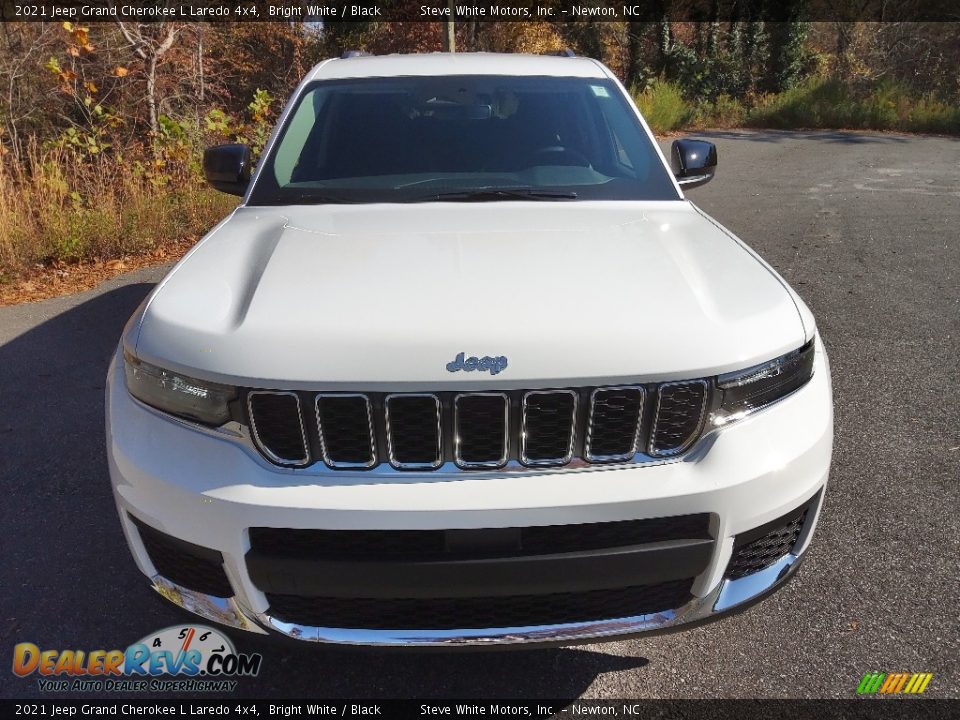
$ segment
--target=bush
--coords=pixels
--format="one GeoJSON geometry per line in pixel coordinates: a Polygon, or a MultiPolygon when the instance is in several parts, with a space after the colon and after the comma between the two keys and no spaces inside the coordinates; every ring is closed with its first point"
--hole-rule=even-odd
{"type": "Polygon", "coordinates": [[[702,102],[697,108],[695,126],[702,128],[732,128],[742,126],[747,115],[747,108],[737,99],[725,94],[720,94],[715,102],[702,102]]]}
{"type": "Polygon", "coordinates": [[[866,129],[960,134],[960,108],[942,102],[930,96],[915,98],[904,84],[891,81],[882,82],[868,91],[858,92],[850,86],[836,80],[821,77],[811,79],[799,86],[779,94],[762,96],[756,100],[745,121],[748,126],[790,129],[795,128],[866,129]]]}
{"type": "Polygon", "coordinates": [[[635,94],[635,100],[639,109],[655,133],[661,133],[670,132],[684,127],[694,119],[694,109],[684,98],[679,85],[663,80],[655,80],[643,91],[635,94]]]}
{"type": "Polygon", "coordinates": [[[696,105],[684,98],[679,85],[662,79],[653,81],[649,87],[640,92],[634,92],[636,103],[654,132],[661,134],[688,128],[717,128],[750,127],[788,129],[867,129],[960,135],[960,107],[939,100],[931,95],[915,97],[906,85],[893,81],[885,81],[871,88],[859,91],[850,85],[826,76],[818,76],[783,92],[749,96],[745,102],[726,94],[720,94],[715,101],[702,100],[696,105]]]}
{"type": "Polygon", "coordinates": [[[942,102],[930,96],[924,96],[917,100],[909,110],[904,129],[914,132],[921,132],[960,135],[960,107],[942,102]]]}
{"type": "Polygon", "coordinates": [[[206,186],[200,166],[203,147],[227,140],[252,144],[255,158],[270,132],[273,99],[267,92],[258,90],[248,108],[252,120],[244,124],[214,108],[201,121],[159,115],[159,131],[143,143],[136,140],[120,143],[122,133],[108,124],[80,132],[70,128],[42,146],[34,140],[18,158],[0,145],[0,269],[0,279],[14,279],[32,264],[110,258],[152,250],[167,243],[200,236],[236,205],[236,200],[206,186]]]}
{"type": "Polygon", "coordinates": [[[0,158],[0,228],[0,276],[12,278],[36,263],[109,258],[151,250],[168,242],[201,235],[227,213],[237,201],[188,178],[178,178],[176,182],[157,185],[157,175],[147,175],[141,170],[142,164],[108,153],[81,160],[62,148],[39,149],[35,145],[20,162],[14,162],[11,155],[0,158]]]}

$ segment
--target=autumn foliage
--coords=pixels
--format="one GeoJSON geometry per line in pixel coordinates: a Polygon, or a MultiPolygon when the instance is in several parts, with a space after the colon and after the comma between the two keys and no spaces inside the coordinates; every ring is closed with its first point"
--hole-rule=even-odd
{"type": "MultiPolygon", "coordinates": [[[[199,171],[202,148],[218,142],[244,142],[261,149],[286,97],[307,70],[320,60],[354,48],[378,54],[440,51],[445,41],[442,22],[416,22],[418,2],[394,0],[401,22],[303,23],[5,23],[0,34],[0,284],[37,266],[154,251],[172,240],[198,237],[231,207],[232,199],[206,188],[199,171]]],[[[454,33],[457,51],[547,53],[566,48],[602,60],[626,83],[658,131],[706,125],[736,125],[879,128],[960,133],[960,45],[956,23],[854,23],[758,22],[747,16],[732,21],[706,17],[696,22],[671,22],[663,16],[664,3],[651,3],[646,16],[630,22],[553,21],[542,22],[458,20],[454,33]]],[[[791,8],[802,0],[783,0],[791,8]]]]}

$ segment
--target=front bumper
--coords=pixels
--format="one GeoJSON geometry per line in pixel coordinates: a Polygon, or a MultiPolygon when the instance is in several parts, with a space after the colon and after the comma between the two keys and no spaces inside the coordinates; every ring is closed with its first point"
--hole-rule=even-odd
{"type": "Polygon", "coordinates": [[[422,630],[385,630],[329,628],[294,624],[271,617],[269,613],[252,613],[236,597],[219,598],[184,588],[157,574],[152,579],[154,589],[169,601],[190,612],[206,619],[239,629],[274,634],[298,640],[330,644],[390,647],[401,646],[442,647],[473,646],[497,646],[519,644],[574,644],[623,639],[638,634],[649,635],[687,629],[733,615],[749,608],[789,581],[801,565],[803,557],[790,553],[768,568],[750,576],[738,579],[725,579],[705,597],[692,599],[680,608],[657,613],[599,621],[486,629],[422,630]]]}
{"type": "Polygon", "coordinates": [[[164,597],[204,618],[246,630],[326,643],[365,645],[496,645],[516,643],[573,643],[688,627],[746,608],[784,583],[797,569],[815,528],[829,471],[832,443],[832,400],[826,356],[818,340],[814,379],[798,392],[751,417],[707,435],[684,458],[652,466],[613,466],[585,471],[536,471],[525,474],[486,472],[452,479],[418,474],[388,479],[358,472],[303,472],[279,468],[265,463],[243,437],[201,430],[163,415],[129,398],[115,360],[107,384],[107,431],[110,474],[125,533],[137,565],[164,597]],[[276,613],[251,572],[250,527],[340,530],[431,530],[513,528],[613,522],[697,514],[709,514],[709,549],[689,584],[689,600],[668,609],[585,622],[435,629],[336,627],[290,620],[276,613]],[[158,572],[136,523],[219,554],[230,591],[214,594],[187,587],[158,572]],[[729,573],[737,539],[805,505],[809,507],[791,549],[761,569],[744,576],[729,573]]]}

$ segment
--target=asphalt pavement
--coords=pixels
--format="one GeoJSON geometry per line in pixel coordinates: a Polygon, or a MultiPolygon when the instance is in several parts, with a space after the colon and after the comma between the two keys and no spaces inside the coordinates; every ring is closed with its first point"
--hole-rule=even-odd
{"type": "MultiPolygon", "coordinates": [[[[268,643],[234,632],[237,649],[265,654],[260,677],[241,681],[237,696],[374,698],[851,697],[867,671],[933,672],[926,696],[960,698],[960,216],[960,139],[875,134],[724,131],[698,134],[718,144],[719,168],[715,181],[688,196],[758,251],[805,299],[816,317],[831,359],[836,411],[834,463],[821,522],[803,567],[794,582],[746,613],[687,632],[590,646],[500,653],[428,653],[357,651],[268,643]]],[[[150,632],[183,621],[178,611],[161,603],[136,569],[123,540],[107,480],[102,393],[106,368],[125,321],[167,268],[153,268],[123,275],[79,295],[0,309],[0,527],[3,550],[0,578],[0,697],[37,697],[37,681],[17,678],[9,671],[13,644],[28,641],[49,649],[123,648],[150,632]]]]}

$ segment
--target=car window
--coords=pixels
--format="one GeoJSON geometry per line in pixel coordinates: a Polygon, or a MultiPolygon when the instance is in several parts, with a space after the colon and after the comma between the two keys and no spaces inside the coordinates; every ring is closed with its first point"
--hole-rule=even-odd
{"type": "Polygon", "coordinates": [[[671,179],[631,107],[613,82],[590,78],[479,76],[369,78],[316,82],[301,95],[264,163],[249,199],[250,205],[320,202],[416,202],[485,193],[484,198],[499,199],[489,191],[530,193],[558,199],[662,200],[679,198],[671,179]]]}

